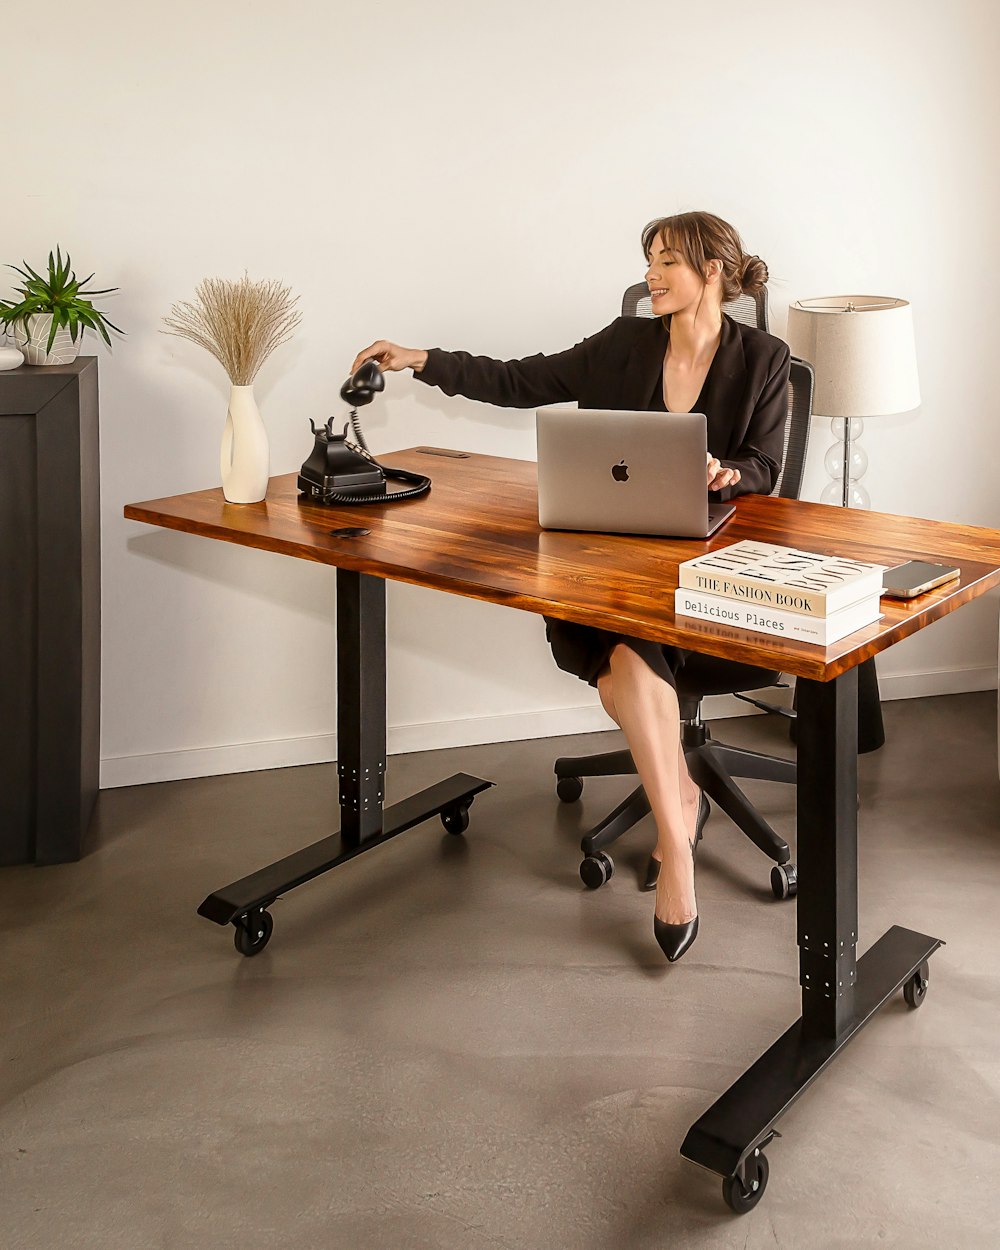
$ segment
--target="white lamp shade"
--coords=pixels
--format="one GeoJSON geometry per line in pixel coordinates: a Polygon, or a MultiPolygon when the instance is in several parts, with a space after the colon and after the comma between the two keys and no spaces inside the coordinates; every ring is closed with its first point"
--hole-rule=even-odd
{"type": "Polygon", "coordinates": [[[830,417],[865,417],[907,412],[919,406],[920,399],[911,308],[907,301],[887,297],[848,295],[798,301],[789,308],[787,335],[792,354],[811,362],[815,372],[814,414],[830,417]]]}

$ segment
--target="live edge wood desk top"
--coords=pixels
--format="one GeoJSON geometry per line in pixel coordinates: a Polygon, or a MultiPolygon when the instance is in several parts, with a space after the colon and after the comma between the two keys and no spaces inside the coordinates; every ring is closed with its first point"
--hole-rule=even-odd
{"type": "Polygon", "coordinates": [[[736,500],[736,514],[710,541],[700,541],[540,530],[537,520],[536,467],[533,462],[415,447],[381,457],[384,464],[430,475],[434,486],[423,498],[391,504],[328,508],[300,502],[294,473],[271,478],[265,501],[250,505],[229,505],[218,488],[125,506],[126,518],[612,630],[821,681],[830,680],[1000,584],[1000,531],[754,495],[736,500]],[[892,566],[913,558],[959,565],[961,579],[908,602],[883,599],[881,620],[825,648],[674,615],[674,594],[680,562],[747,538],[892,566]],[[360,526],[371,531],[367,536],[335,538],[332,529],[360,526]]]}

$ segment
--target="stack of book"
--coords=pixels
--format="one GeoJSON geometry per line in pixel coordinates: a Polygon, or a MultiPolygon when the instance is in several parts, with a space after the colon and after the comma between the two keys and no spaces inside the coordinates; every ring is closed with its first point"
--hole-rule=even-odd
{"type": "Polygon", "coordinates": [[[879,619],[884,566],[812,553],[748,539],[685,562],[679,566],[679,586],[675,596],[675,614],[813,643],[828,645],[879,619]]]}

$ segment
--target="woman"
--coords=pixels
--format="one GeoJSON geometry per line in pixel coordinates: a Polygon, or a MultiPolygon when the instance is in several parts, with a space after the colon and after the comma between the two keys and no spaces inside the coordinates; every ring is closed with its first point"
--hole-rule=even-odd
{"type": "MultiPolygon", "coordinates": [[[[385,371],[410,368],[420,380],[445,391],[500,406],[533,407],[576,400],[581,408],[705,413],[707,420],[707,487],[723,500],[749,492],[770,493],[781,469],[790,353],[783,341],[731,320],[721,306],[741,293],[756,294],[767,280],[767,268],[758,257],[746,255],[736,229],[710,213],[690,212],[653,221],[641,235],[654,318],[622,318],[565,352],[504,362],[460,352],[404,348],[382,340],[358,354],[351,371],[373,357],[385,371]]],[[[647,888],[655,888],[654,935],[669,961],[676,961],[690,946],[698,932],[693,856],[709,806],[687,771],[682,748],[675,676],[687,654],[676,648],[555,620],[547,620],[547,635],[558,665],[596,686],[605,710],[624,732],[656,823],[657,841],[647,876],[647,888]]]]}

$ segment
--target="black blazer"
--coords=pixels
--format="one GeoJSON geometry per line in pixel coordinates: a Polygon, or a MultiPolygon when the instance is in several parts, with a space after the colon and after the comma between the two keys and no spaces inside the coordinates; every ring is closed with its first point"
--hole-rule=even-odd
{"type": "MultiPolygon", "coordinates": [[[[662,392],[662,367],[669,339],[669,318],[621,317],[602,330],[566,351],[548,356],[540,354],[509,362],[431,348],[426,365],[415,377],[446,392],[503,407],[529,408],[576,400],[582,408],[647,411],[662,392]]],[[[741,470],[741,482],[714,495],[722,500],[745,493],[771,493],[779,475],[783,453],[790,354],[784,341],[724,316],[721,340],[696,407],[706,415],[708,449],[723,465],[741,470]]]]}

